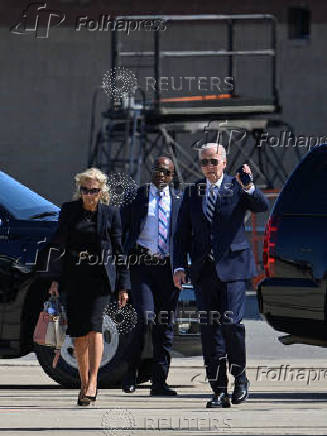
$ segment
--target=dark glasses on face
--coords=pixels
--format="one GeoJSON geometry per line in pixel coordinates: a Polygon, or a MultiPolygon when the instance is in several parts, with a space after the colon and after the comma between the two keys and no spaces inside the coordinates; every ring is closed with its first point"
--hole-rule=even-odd
{"type": "Polygon", "coordinates": [[[88,189],[87,187],[83,186],[80,187],[80,192],[83,194],[89,194],[94,195],[100,192],[102,190],[99,188],[94,188],[88,189]]]}
{"type": "Polygon", "coordinates": [[[203,166],[208,166],[209,164],[209,163],[214,166],[217,166],[219,164],[219,160],[214,158],[210,158],[212,159],[201,159],[200,161],[200,165],[203,166]]]}
{"type": "Polygon", "coordinates": [[[156,167],[152,170],[156,173],[161,173],[161,171],[164,175],[166,177],[170,176],[172,173],[169,169],[165,168],[158,168],[156,167]]]}

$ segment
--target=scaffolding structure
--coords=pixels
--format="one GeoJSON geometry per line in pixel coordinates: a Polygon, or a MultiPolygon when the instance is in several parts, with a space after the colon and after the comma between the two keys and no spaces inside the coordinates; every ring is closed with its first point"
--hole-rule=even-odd
{"type": "MultiPolygon", "coordinates": [[[[196,161],[195,151],[207,142],[222,142],[228,151],[227,172],[233,174],[241,163],[247,162],[254,170],[255,181],[263,188],[272,189],[282,185],[288,176],[285,155],[291,151],[294,155],[293,160],[301,158],[297,147],[285,147],[277,153],[266,140],[272,132],[288,129],[293,137],[293,128],[281,119],[281,109],[276,80],[276,21],[274,16],[266,14],[245,15],[193,15],[151,16],[151,19],[162,20],[176,28],[184,26],[216,26],[224,37],[225,48],[220,47],[221,42],[211,49],[197,50],[168,50],[166,40],[162,44],[163,34],[159,31],[153,31],[152,49],[124,49],[118,31],[113,32],[111,46],[111,75],[114,84],[122,79],[119,75],[119,68],[134,69],[141,75],[144,61],[151,66],[153,73],[154,91],[150,96],[142,86],[118,96],[112,96],[105,110],[101,112],[101,124],[96,130],[97,112],[97,98],[101,87],[96,90],[93,101],[88,161],[88,166],[96,166],[107,173],[120,171],[132,177],[138,185],[149,180],[154,157],[163,154],[169,154],[174,161],[178,183],[192,181],[202,176],[196,161]],[[167,72],[166,62],[200,60],[209,62],[213,59],[235,83],[233,88],[222,93],[172,96],[163,95],[160,85],[161,76],[167,72]],[[265,95],[251,96],[237,88],[239,72],[237,59],[250,59],[254,66],[256,59],[265,59],[268,68],[263,72],[263,78],[267,83],[265,95]],[[267,36],[267,46],[253,49],[243,48],[240,42],[247,27],[259,25],[267,36]],[[131,63],[136,60],[140,63],[136,66],[131,63]]],[[[146,20],[150,16],[120,16],[118,20],[146,20]]]]}

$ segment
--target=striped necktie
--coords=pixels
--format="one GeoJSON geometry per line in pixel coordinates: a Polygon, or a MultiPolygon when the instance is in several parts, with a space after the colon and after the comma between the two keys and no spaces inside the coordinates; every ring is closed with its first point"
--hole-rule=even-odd
{"type": "Polygon", "coordinates": [[[217,187],[212,185],[209,189],[208,191],[206,209],[206,216],[211,225],[212,224],[214,212],[215,210],[215,206],[217,198],[217,187]]]}
{"type": "Polygon", "coordinates": [[[159,252],[162,256],[166,256],[168,252],[168,218],[169,212],[167,202],[165,202],[165,197],[163,191],[158,191],[159,198],[158,203],[158,248],[159,252]]]}
{"type": "MultiPolygon", "coordinates": [[[[210,224],[212,225],[213,218],[215,209],[215,206],[217,198],[217,186],[213,185],[212,184],[209,188],[207,197],[206,212],[206,216],[210,224]]],[[[210,235],[211,245],[210,251],[208,255],[211,260],[214,260],[212,245],[212,231],[210,231],[210,235]]]]}

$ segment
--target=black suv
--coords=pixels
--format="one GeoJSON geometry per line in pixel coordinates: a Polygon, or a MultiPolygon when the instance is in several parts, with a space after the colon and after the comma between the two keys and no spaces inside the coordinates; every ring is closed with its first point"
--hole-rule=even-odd
{"type": "Polygon", "coordinates": [[[303,343],[315,345],[326,345],[327,336],[326,313],[327,267],[327,143],[314,148],[305,156],[292,173],[280,194],[273,209],[266,227],[264,243],[264,263],[266,278],[259,284],[258,291],[259,307],[261,312],[274,329],[290,334],[281,341],[285,343],[303,343]]]}

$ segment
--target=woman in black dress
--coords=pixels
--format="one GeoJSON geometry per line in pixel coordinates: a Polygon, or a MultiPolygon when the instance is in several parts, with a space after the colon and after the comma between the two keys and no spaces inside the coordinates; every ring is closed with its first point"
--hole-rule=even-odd
{"type": "Polygon", "coordinates": [[[109,205],[109,195],[106,175],[97,168],[90,168],[75,176],[76,188],[73,201],[63,203],[59,217],[58,228],[49,245],[55,247],[63,249],[60,273],[52,282],[49,291],[53,295],[59,295],[58,288],[66,293],[66,305],[68,326],[67,334],[74,338],[74,347],[78,365],[81,382],[81,389],[78,399],[78,405],[88,405],[91,401],[95,401],[97,393],[97,375],[103,352],[102,324],[104,308],[110,301],[110,296],[117,289],[120,304],[124,306],[128,300],[129,274],[125,262],[117,262],[117,267],[107,255],[109,253],[122,256],[120,215],[118,209],[109,205]]]}

